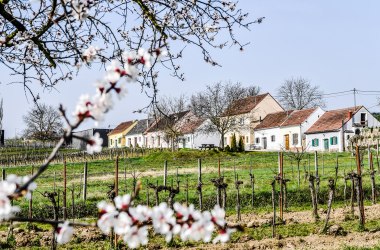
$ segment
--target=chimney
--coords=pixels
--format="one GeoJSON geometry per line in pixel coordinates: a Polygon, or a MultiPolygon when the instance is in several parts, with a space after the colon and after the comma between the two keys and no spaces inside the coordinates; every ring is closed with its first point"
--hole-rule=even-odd
{"type": "Polygon", "coordinates": [[[351,111],[349,111],[348,114],[348,119],[350,120],[353,116],[353,112],[351,111]]]}
{"type": "Polygon", "coordinates": [[[260,115],[259,120],[261,124],[262,121],[262,117],[260,115]]]}

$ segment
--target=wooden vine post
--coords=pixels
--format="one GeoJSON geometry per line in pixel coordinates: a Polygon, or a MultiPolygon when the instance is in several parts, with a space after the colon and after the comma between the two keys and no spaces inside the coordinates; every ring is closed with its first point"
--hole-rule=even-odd
{"type": "Polygon", "coordinates": [[[284,177],[283,172],[283,153],[281,152],[279,152],[279,164],[278,175],[278,179],[280,187],[279,200],[280,218],[281,224],[283,221],[283,217],[284,199],[283,201],[284,195],[284,185],[283,181],[284,177]]]}
{"type": "Polygon", "coordinates": [[[168,163],[166,159],[164,162],[164,176],[163,185],[166,186],[167,186],[167,171],[168,163]]]}
{"type": "Polygon", "coordinates": [[[63,172],[64,185],[63,190],[63,219],[66,220],[67,218],[67,170],[66,159],[64,159],[63,162],[64,167],[63,172]]]}
{"type": "Polygon", "coordinates": [[[365,225],[364,203],[364,201],[362,184],[362,180],[361,163],[359,148],[360,147],[356,146],[356,156],[357,172],[355,176],[356,178],[357,198],[358,205],[359,209],[359,226],[363,229],[365,225]]]}
{"type": "Polygon", "coordinates": [[[376,192],[375,175],[376,171],[374,170],[373,159],[373,155],[371,151],[370,153],[369,163],[370,165],[370,172],[371,184],[372,204],[376,204],[376,192]]]}
{"type": "Polygon", "coordinates": [[[272,207],[273,211],[272,224],[272,237],[275,238],[276,233],[275,229],[276,225],[276,200],[275,195],[276,189],[275,191],[276,176],[275,179],[271,182],[272,190],[272,207]]]}
{"type": "Polygon", "coordinates": [[[202,163],[200,157],[198,160],[198,178],[197,191],[199,195],[199,209],[202,210],[203,206],[202,198],[203,200],[202,193],[202,163]]]}
{"type": "MultiPolygon", "coordinates": [[[[115,162],[115,172],[114,189],[114,194],[116,198],[118,196],[119,186],[119,157],[117,154],[115,162]]],[[[114,235],[114,245],[115,249],[117,249],[118,239],[118,237],[115,232],[114,235]]]]}
{"type": "Polygon", "coordinates": [[[334,198],[335,190],[335,186],[334,181],[333,179],[329,179],[329,183],[328,185],[329,189],[328,204],[328,208],[325,222],[324,227],[322,231],[324,233],[326,233],[328,228],[328,224],[330,216],[332,205],[332,203],[334,198]]]}
{"type": "MultiPolygon", "coordinates": [[[[31,219],[33,216],[33,192],[31,191],[29,202],[29,206],[28,217],[29,218],[31,219]]],[[[34,166],[32,166],[31,172],[31,176],[33,176],[34,172],[34,166]]]]}
{"type": "Polygon", "coordinates": [[[311,194],[312,204],[312,209],[313,207],[312,214],[314,218],[316,222],[319,218],[318,211],[318,207],[316,199],[315,182],[315,178],[314,176],[310,174],[309,177],[309,186],[311,194]]]}
{"type": "Polygon", "coordinates": [[[88,171],[88,165],[87,160],[84,165],[83,176],[84,174],[83,189],[83,200],[85,204],[87,197],[87,187],[88,171]]]}
{"type": "Polygon", "coordinates": [[[319,168],[318,163],[318,154],[316,150],[315,153],[314,159],[315,165],[315,171],[316,187],[316,200],[317,204],[319,200],[318,198],[319,196],[320,184],[320,180],[318,168],[319,168]]]}
{"type": "Polygon", "coordinates": [[[252,208],[254,207],[255,193],[254,194],[255,186],[255,178],[252,168],[252,164],[250,168],[250,174],[249,172],[250,177],[251,191],[251,204],[252,208]]]}

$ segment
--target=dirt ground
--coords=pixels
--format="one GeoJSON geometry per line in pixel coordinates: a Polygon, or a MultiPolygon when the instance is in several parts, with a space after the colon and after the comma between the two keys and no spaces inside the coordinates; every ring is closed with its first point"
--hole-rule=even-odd
{"type": "MultiPolygon", "coordinates": [[[[193,248],[187,249],[341,249],[346,246],[357,247],[372,247],[379,246],[380,242],[380,231],[367,231],[363,232],[349,232],[344,236],[340,236],[320,234],[313,234],[301,237],[291,237],[276,239],[269,238],[260,240],[254,240],[247,235],[243,235],[237,242],[223,245],[203,244],[193,248]]],[[[38,228],[32,228],[30,232],[20,228],[16,222],[14,225],[14,233],[17,247],[45,246],[49,246],[51,241],[51,232],[39,230],[38,228]]],[[[106,240],[106,236],[102,235],[98,229],[94,228],[76,228],[73,242],[84,244],[90,242],[106,240]]],[[[287,212],[283,214],[286,221],[286,225],[301,223],[314,223],[310,211],[303,211],[299,212],[287,212]]],[[[271,221],[271,214],[258,215],[252,214],[243,214],[241,225],[254,228],[271,221]]],[[[337,208],[332,211],[331,215],[330,224],[336,226],[345,221],[345,217],[350,211],[346,208],[337,208]]],[[[366,220],[375,220],[380,219],[380,205],[374,205],[365,207],[366,220]]],[[[228,222],[232,225],[237,220],[235,215],[227,218],[228,222]]],[[[0,239],[4,240],[8,232],[0,232],[0,239]]],[[[325,217],[325,211],[321,210],[319,212],[322,222],[325,217]]],[[[165,246],[159,245],[147,247],[152,249],[165,248],[165,246]]]]}

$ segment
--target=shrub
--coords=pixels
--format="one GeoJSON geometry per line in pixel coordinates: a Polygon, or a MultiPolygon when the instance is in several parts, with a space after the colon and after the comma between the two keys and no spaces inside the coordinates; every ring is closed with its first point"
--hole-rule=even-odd
{"type": "Polygon", "coordinates": [[[238,150],[237,145],[236,137],[235,132],[232,137],[231,144],[231,152],[237,152],[237,148],[238,150]]]}

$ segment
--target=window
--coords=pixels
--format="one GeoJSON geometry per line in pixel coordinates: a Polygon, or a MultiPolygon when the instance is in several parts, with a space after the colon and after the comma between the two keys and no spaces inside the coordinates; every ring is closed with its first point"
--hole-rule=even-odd
{"type": "Polygon", "coordinates": [[[361,117],[360,115],[361,119],[360,117],[360,122],[362,125],[366,123],[366,113],[361,113],[361,117]]]}
{"type": "Polygon", "coordinates": [[[190,142],[190,137],[187,137],[187,142],[190,142]]]}
{"type": "Polygon", "coordinates": [[[292,135],[292,139],[293,145],[298,145],[298,134],[296,133],[292,135]]]}
{"type": "Polygon", "coordinates": [[[112,144],[113,146],[113,140],[110,139],[109,141],[111,146],[112,144]]]}
{"type": "Polygon", "coordinates": [[[274,142],[275,142],[275,135],[272,135],[271,137],[271,141],[274,142]]]}
{"type": "Polygon", "coordinates": [[[121,142],[121,138],[118,138],[118,144],[122,143],[121,142]]]}
{"type": "Polygon", "coordinates": [[[248,135],[246,138],[246,142],[248,145],[249,142],[248,135]]]}
{"type": "Polygon", "coordinates": [[[333,145],[337,145],[338,144],[338,140],[336,136],[335,137],[331,137],[330,140],[330,144],[333,145]]]}
{"type": "Polygon", "coordinates": [[[138,141],[141,142],[141,137],[140,138],[139,136],[138,141]]]}
{"type": "Polygon", "coordinates": [[[319,139],[316,138],[312,140],[312,146],[314,147],[318,147],[319,145],[319,139]]]}
{"type": "Polygon", "coordinates": [[[239,121],[240,125],[244,125],[245,119],[243,117],[239,119],[241,120],[239,121]]]}
{"type": "Polygon", "coordinates": [[[349,140],[350,139],[350,135],[347,135],[347,140],[349,140]]]}
{"type": "Polygon", "coordinates": [[[260,138],[256,138],[255,142],[256,140],[256,144],[259,144],[260,142],[260,138]]]}

